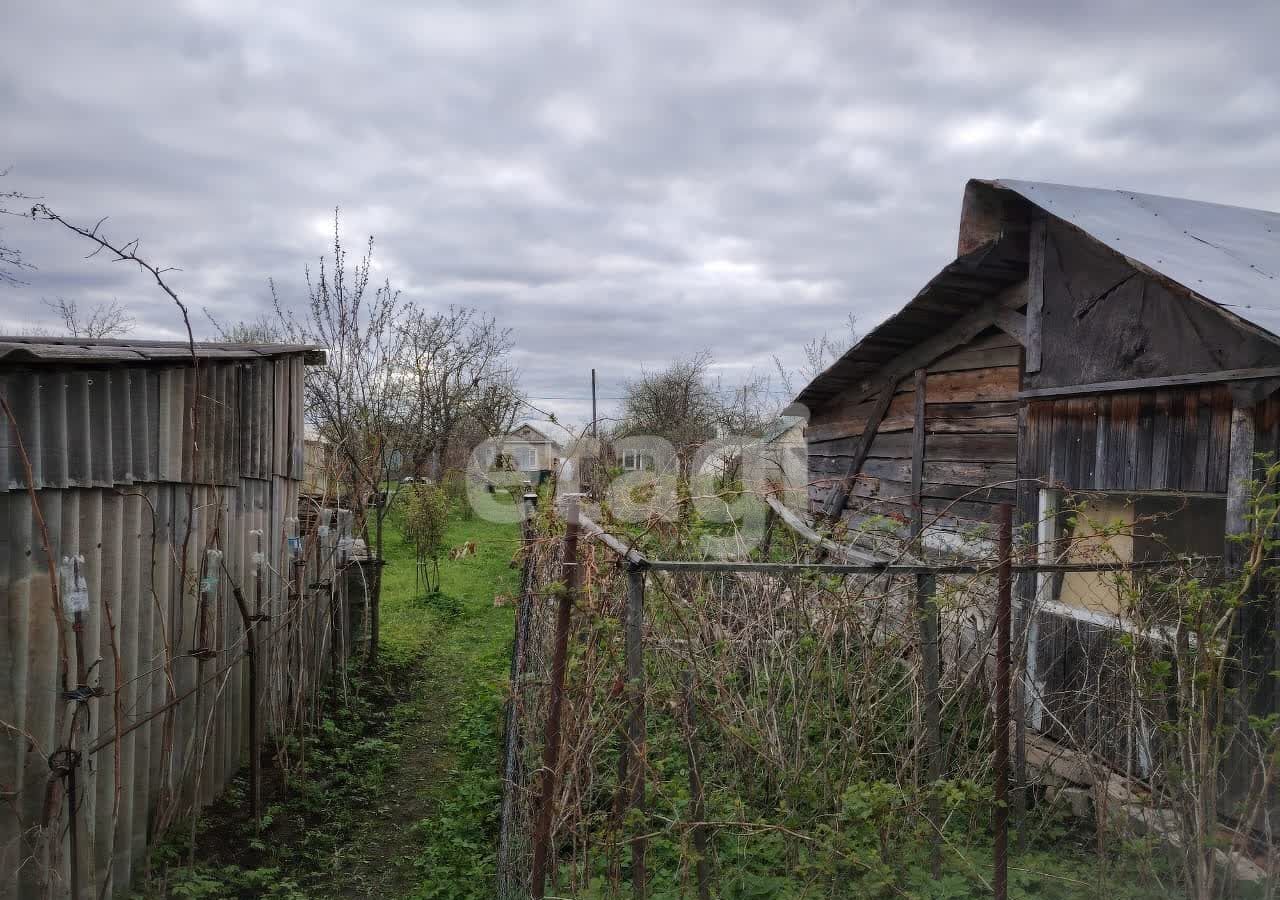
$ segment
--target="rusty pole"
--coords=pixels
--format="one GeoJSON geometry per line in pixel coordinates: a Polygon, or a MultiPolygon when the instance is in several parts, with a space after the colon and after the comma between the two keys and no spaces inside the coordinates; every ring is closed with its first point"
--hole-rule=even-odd
{"type": "Polygon", "coordinates": [[[996,618],[996,668],[994,745],[995,791],[993,816],[994,840],[993,857],[994,861],[993,892],[996,900],[1007,900],[1009,802],[1010,676],[1012,579],[1012,506],[1006,503],[1000,505],[998,514],[999,534],[998,552],[999,558],[998,591],[996,618]]]}
{"type": "Polygon", "coordinates": [[[579,513],[577,497],[570,496],[567,503],[563,566],[565,584],[560,594],[551,672],[549,706],[545,729],[540,802],[533,837],[533,855],[530,893],[532,900],[542,900],[545,895],[551,825],[553,816],[561,736],[561,723],[568,637],[572,609],[580,584],[581,573],[578,564],[579,513]]]}
{"type": "MultiPolygon", "coordinates": [[[[643,658],[643,629],[645,573],[642,567],[630,566],[627,571],[627,601],[625,649],[628,694],[631,708],[627,726],[627,742],[631,764],[630,779],[630,807],[643,812],[645,805],[646,770],[645,693],[643,658]]],[[[631,844],[633,897],[643,900],[647,892],[647,839],[640,833],[632,837],[631,844]]]]}

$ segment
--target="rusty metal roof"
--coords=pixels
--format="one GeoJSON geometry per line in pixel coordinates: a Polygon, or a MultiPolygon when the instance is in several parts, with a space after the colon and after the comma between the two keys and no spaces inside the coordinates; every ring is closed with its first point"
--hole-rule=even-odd
{"type": "MultiPolygon", "coordinates": [[[[186,341],[167,341],[66,338],[41,336],[0,336],[0,364],[140,364],[152,362],[182,363],[191,358],[191,347],[186,341]]],[[[257,360],[304,353],[306,364],[325,364],[326,350],[316,345],[254,343],[196,342],[195,349],[196,358],[214,360],[257,360]]]]}
{"type": "Polygon", "coordinates": [[[1136,267],[1167,278],[1231,314],[1274,335],[1280,335],[1280,213],[1136,192],[1003,179],[986,183],[1016,193],[1048,213],[1072,225],[1128,259],[1136,267]]]}

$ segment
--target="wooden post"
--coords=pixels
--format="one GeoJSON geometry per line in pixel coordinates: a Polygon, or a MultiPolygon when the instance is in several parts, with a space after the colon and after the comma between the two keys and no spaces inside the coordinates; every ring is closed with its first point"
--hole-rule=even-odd
{"type": "Polygon", "coordinates": [[[548,716],[545,725],[541,788],[538,815],[533,834],[533,856],[530,893],[533,900],[542,900],[545,896],[551,827],[555,803],[561,734],[561,723],[568,638],[572,609],[580,584],[581,574],[578,562],[579,514],[577,497],[570,497],[567,506],[563,564],[565,583],[559,601],[550,680],[548,716]]]}
{"type": "Polygon", "coordinates": [[[1034,373],[1040,371],[1042,360],[1042,348],[1041,344],[1043,309],[1046,237],[1046,218],[1042,212],[1033,210],[1030,231],[1029,242],[1025,347],[1025,372],[1034,373]]]}
{"type": "Polygon", "coordinates": [[[1010,719],[1010,658],[1011,636],[1012,560],[1012,507],[1006,503],[999,506],[999,567],[996,618],[996,656],[994,757],[995,779],[993,822],[994,838],[993,857],[994,861],[993,888],[995,900],[1007,900],[1008,848],[1008,827],[1009,813],[1008,794],[1010,719]]]}
{"type": "Polygon", "coordinates": [[[1228,485],[1225,530],[1227,538],[1224,545],[1223,560],[1229,572],[1238,573],[1245,562],[1246,547],[1237,540],[1232,540],[1230,536],[1244,534],[1249,530],[1248,517],[1250,501],[1250,483],[1253,479],[1254,422],[1252,409],[1234,403],[1232,411],[1230,432],[1228,485]]]}
{"type": "MultiPolygon", "coordinates": [[[[627,687],[631,707],[628,725],[628,746],[630,762],[631,794],[630,807],[641,812],[645,810],[645,772],[647,765],[645,724],[645,684],[643,660],[643,625],[645,578],[644,568],[632,565],[627,568],[628,593],[625,644],[627,687]]],[[[642,830],[631,839],[633,896],[638,900],[647,894],[647,865],[646,861],[647,841],[642,830]]]]}

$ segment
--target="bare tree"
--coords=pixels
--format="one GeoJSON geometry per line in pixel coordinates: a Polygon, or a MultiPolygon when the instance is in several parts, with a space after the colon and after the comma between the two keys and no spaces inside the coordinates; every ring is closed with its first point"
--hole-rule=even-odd
{"type": "Polygon", "coordinates": [[[87,313],[82,312],[77,302],[59,298],[54,301],[42,300],[43,304],[55,312],[60,319],[66,332],[69,336],[91,339],[100,339],[121,336],[131,333],[135,327],[136,321],[132,315],[115,300],[97,304],[87,313]]]}
{"type": "Polygon", "coordinates": [[[206,307],[201,310],[210,322],[221,340],[230,343],[280,343],[286,340],[285,329],[279,317],[264,313],[255,319],[232,322],[219,321],[206,307]]]}
{"type": "Polygon", "coordinates": [[[468,308],[451,307],[445,312],[416,311],[406,317],[402,328],[404,376],[407,383],[401,447],[411,457],[416,470],[425,466],[430,477],[440,478],[442,454],[461,423],[469,416],[479,416],[485,425],[499,428],[504,420],[512,418],[520,399],[513,394],[514,374],[506,360],[512,345],[510,330],[498,327],[494,319],[468,308]]]}
{"type": "Polygon", "coordinates": [[[681,515],[689,512],[687,498],[693,460],[699,446],[715,437],[722,418],[722,407],[708,372],[713,359],[710,351],[704,350],[692,356],[675,360],[668,368],[660,372],[643,374],[640,378],[625,384],[619,425],[614,430],[614,438],[642,435],[665,438],[674,448],[677,467],[678,491],[681,497],[681,515]]]}
{"type": "Polygon", "coordinates": [[[845,336],[834,338],[827,332],[806,343],[803,348],[805,362],[798,370],[787,369],[780,357],[774,354],[773,361],[781,384],[785,392],[793,397],[806,385],[838,360],[846,352],[856,344],[860,338],[855,315],[851,313],[847,315],[845,336]]]}
{"type": "MultiPolygon", "coordinates": [[[[20,250],[7,244],[0,240],[0,285],[14,286],[26,283],[19,276],[20,271],[34,269],[31,264],[25,261],[20,250]]],[[[16,201],[29,201],[35,199],[18,191],[0,191],[0,214],[9,215],[28,215],[28,209],[10,210],[7,205],[16,201]]],[[[9,169],[0,170],[0,178],[8,175],[9,169]]]]}
{"type": "Polygon", "coordinates": [[[480,385],[471,414],[483,430],[486,437],[497,438],[507,434],[514,428],[520,411],[526,404],[525,396],[519,387],[515,370],[506,369],[480,385]]]}
{"type": "MultiPolygon", "coordinates": [[[[388,282],[370,289],[373,238],[368,241],[366,252],[354,265],[349,264],[341,236],[339,211],[335,210],[332,260],[321,258],[317,278],[306,269],[307,297],[303,312],[296,316],[283,302],[273,280],[270,287],[283,334],[294,343],[314,343],[328,348],[329,365],[308,367],[306,374],[307,416],[325,439],[331,443],[350,480],[352,506],[368,535],[372,523],[374,551],[379,560],[383,559],[384,525],[390,504],[387,490],[394,491],[395,436],[402,431],[407,380],[399,376],[405,355],[403,322],[417,313],[388,282]]],[[[369,659],[377,656],[380,619],[380,580],[369,607],[369,659]]]]}

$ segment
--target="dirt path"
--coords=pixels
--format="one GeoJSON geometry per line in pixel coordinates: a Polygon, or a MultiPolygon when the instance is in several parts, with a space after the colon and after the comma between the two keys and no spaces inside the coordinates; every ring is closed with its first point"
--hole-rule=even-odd
{"type": "Polygon", "coordinates": [[[390,539],[383,588],[382,655],[373,671],[353,672],[345,702],[331,702],[325,717],[307,736],[306,773],[295,772],[288,785],[270,772],[262,830],[249,819],[243,774],[202,818],[193,867],[183,829],[176,829],[153,853],[151,874],[135,887],[142,898],[270,898],[274,900],[315,900],[328,897],[391,900],[487,900],[492,893],[499,796],[500,725],[513,625],[512,609],[494,604],[494,595],[514,593],[519,573],[509,565],[519,537],[513,526],[460,519],[449,526],[446,543],[451,547],[476,542],[475,555],[443,563],[441,591],[428,597],[414,587],[412,559],[399,539],[390,539]]]}

